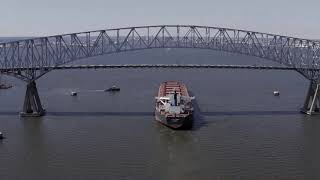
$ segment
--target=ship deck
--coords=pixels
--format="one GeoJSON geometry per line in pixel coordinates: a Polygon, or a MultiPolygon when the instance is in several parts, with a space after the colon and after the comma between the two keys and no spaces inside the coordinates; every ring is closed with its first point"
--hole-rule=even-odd
{"type": "Polygon", "coordinates": [[[162,83],[159,88],[158,96],[161,97],[167,96],[168,95],[174,93],[174,91],[181,94],[181,96],[185,96],[189,97],[189,95],[186,86],[184,84],[174,81],[168,81],[163,83],[162,83]]]}

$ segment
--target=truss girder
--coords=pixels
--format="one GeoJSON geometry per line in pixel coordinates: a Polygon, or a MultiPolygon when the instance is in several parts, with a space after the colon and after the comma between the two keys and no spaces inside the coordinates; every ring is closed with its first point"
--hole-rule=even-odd
{"type": "Polygon", "coordinates": [[[132,27],[85,32],[43,37],[3,43],[0,43],[0,68],[6,72],[21,79],[26,79],[30,81],[37,79],[54,68],[46,68],[49,67],[56,67],[74,61],[85,58],[101,55],[120,52],[154,48],[193,48],[208,49],[248,55],[263,58],[274,61],[282,65],[294,68],[308,79],[319,82],[320,80],[319,72],[320,66],[320,42],[318,41],[271,34],[241,30],[216,27],[185,25],[162,25],[158,26],[150,26],[132,27]],[[10,70],[20,68],[27,69],[23,71],[15,72],[10,70]]]}

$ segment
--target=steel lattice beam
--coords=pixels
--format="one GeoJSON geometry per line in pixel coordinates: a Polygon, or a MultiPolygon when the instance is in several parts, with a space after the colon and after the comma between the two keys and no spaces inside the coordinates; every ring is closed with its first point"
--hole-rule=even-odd
{"type": "Polygon", "coordinates": [[[161,25],[159,26],[147,26],[120,28],[60,35],[36,38],[3,43],[0,43],[0,69],[7,73],[23,80],[30,81],[35,80],[56,67],[74,61],[85,58],[101,55],[129,51],[156,48],[191,48],[208,49],[248,55],[262,58],[274,61],[287,67],[293,68],[310,80],[320,82],[319,72],[320,66],[320,42],[318,41],[264,33],[233,29],[215,27],[184,25],[161,25]],[[22,71],[17,69],[23,69],[22,71]]]}

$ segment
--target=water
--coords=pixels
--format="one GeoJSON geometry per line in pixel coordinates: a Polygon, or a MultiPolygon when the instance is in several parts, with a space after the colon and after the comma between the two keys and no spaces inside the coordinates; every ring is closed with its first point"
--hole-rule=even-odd
{"type": "MultiPolygon", "coordinates": [[[[270,70],[266,71],[252,70],[208,69],[169,70],[151,69],[147,70],[135,69],[120,69],[116,70],[83,70],[53,71],[36,81],[43,105],[47,111],[47,116],[39,118],[20,118],[17,113],[22,109],[25,87],[23,82],[7,77],[7,81],[15,85],[12,89],[0,91],[0,129],[8,138],[0,142],[0,179],[127,179],[206,179],[221,178],[232,179],[236,177],[251,178],[262,177],[266,178],[281,177],[315,179],[320,178],[320,146],[318,138],[320,137],[320,116],[308,116],[298,113],[306,94],[308,83],[302,76],[295,72],[270,70]],[[194,128],[190,131],[174,131],[155,122],[153,114],[154,108],[154,100],[159,84],[166,80],[182,80],[196,98],[196,116],[194,128]],[[101,92],[101,90],[111,87],[114,83],[122,89],[120,93],[101,92]],[[70,91],[80,91],[77,97],[70,96],[70,91]],[[273,96],[273,90],[280,90],[280,97],[273,96]]],[[[185,50],[165,49],[132,52],[103,56],[77,62],[83,64],[161,63],[244,64],[255,64],[272,65],[272,62],[255,58],[205,50],[185,50]]]]}

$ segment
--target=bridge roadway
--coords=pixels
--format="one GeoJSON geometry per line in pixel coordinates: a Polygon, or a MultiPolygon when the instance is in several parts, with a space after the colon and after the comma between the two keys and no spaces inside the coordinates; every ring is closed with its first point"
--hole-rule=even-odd
{"type": "MultiPolygon", "coordinates": [[[[270,66],[242,65],[229,65],[223,64],[219,65],[205,64],[122,64],[108,65],[104,65],[100,64],[102,65],[71,65],[51,66],[37,67],[27,68],[23,67],[19,68],[4,69],[0,69],[0,72],[20,71],[31,70],[45,70],[45,71],[49,69],[53,70],[80,69],[109,69],[130,68],[179,68],[183,69],[184,68],[188,69],[193,68],[200,68],[221,69],[254,69],[275,70],[296,70],[296,68],[294,67],[276,66],[270,66]]],[[[319,71],[320,69],[314,69],[308,68],[308,70],[315,71],[319,71]]]]}

